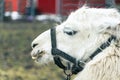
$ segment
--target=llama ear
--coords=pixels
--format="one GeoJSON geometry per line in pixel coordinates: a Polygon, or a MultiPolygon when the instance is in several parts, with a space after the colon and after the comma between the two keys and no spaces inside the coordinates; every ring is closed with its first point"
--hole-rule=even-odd
{"type": "Polygon", "coordinates": [[[109,20],[102,23],[99,28],[100,28],[99,31],[100,33],[104,33],[113,34],[119,31],[120,31],[120,21],[115,19],[111,20],[109,20]]]}

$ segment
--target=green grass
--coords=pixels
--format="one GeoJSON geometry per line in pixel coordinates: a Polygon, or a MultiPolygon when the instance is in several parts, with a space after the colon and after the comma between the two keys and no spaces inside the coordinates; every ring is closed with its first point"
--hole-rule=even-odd
{"type": "Polygon", "coordinates": [[[36,38],[39,34],[55,25],[55,23],[47,22],[49,23],[35,22],[25,22],[27,23],[19,22],[13,22],[9,23],[0,23],[0,80],[63,80],[65,76],[63,74],[62,70],[60,69],[52,63],[51,63],[46,66],[42,66],[35,63],[31,58],[30,53],[32,49],[31,48],[31,42],[32,42],[34,38],[36,38]]]}

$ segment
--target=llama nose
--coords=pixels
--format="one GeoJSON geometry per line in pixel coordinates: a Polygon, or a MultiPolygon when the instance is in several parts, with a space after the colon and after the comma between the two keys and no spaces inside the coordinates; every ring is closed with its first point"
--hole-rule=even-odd
{"type": "Polygon", "coordinates": [[[45,52],[43,51],[38,50],[36,51],[31,52],[32,59],[36,59],[42,57],[43,54],[44,56],[45,52]]]}
{"type": "Polygon", "coordinates": [[[34,43],[33,45],[32,43],[32,48],[35,48],[38,44],[39,43],[34,43]]]}

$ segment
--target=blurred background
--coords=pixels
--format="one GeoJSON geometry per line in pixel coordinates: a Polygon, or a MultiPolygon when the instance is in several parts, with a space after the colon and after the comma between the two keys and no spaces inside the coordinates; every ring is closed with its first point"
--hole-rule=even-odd
{"type": "Polygon", "coordinates": [[[86,3],[88,6],[93,7],[102,8],[100,7],[105,7],[109,8],[114,7],[120,10],[120,0],[0,0],[0,80],[65,80],[65,76],[62,70],[57,67],[54,63],[50,63],[47,65],[40,65],[35,63],[32,59],[30,55],[31,50],[31,43],[39,34],[52,27],[64,21],[70,13],[70,12],[75,10],[81,7],[86,3]]]}

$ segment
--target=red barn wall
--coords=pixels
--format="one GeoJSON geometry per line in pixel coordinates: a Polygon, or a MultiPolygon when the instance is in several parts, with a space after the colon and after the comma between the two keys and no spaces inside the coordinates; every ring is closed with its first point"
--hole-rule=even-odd
{"type": "MultiPolygon", "coordinates": [[[[75,10],[80,7],[84,5],[85,4],[85,0],[61,0],[61,6],[60,10],[61,8],[61,13],[65,15],[70,13],[71,11],[75,10]]],[[[47,13],[56,14],[56,8],[57,10],[56,5],[57,5],[56,2],[58,0],[38,0],[37,4],[37,8],[39,12],[43,13],[47,13]]],[[[26,0],[5,0],[5,11],[18,11],[18,10],[23,13],[25,12],[26,0]]],[[[88,2],[87,3],[94,7],[104,7],[105,5],[105,0],[88,0],[88,2]]],[[[120,0],[115,0],[117,5],[118,3],[120,6],[120,0]]]]}
{"type": "Polygon", "coordinates": [[[17,11],[18,9],[18,3],[17,5],[18,1],[17,3],[18,0],[5,0],[5,11],[17,11]]]}
{"type": "Polygon", "coordinates": [[[5,11],[18,11],[22,13],[25,13],[26,0],[5,0],[5,11]]]}
{"type": "Polygon", "coordinates": [[[54,13],[55,15],[55,8],[56,6],[55,5],[56,1],[54,0],[38,0],[38,11],[40,11],[42,13],[54,13]]]}

